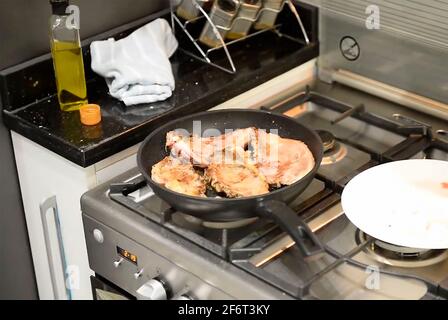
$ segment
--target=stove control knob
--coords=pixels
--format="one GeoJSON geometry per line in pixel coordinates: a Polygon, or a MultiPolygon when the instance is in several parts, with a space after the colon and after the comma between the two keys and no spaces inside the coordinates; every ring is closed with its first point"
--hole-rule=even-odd
{"type": "Polygon", "coordinates": [[[133,275],[136,280],[137,280],[143,275],[144,269],[142,269],[140,270],[133,275]]]}
{"type": "Polygon", "coordinates": [[[138,300],[167,300],[167,291],[164,285],[161,281],[156,279],[152,279],[146,283],[142,286],[136,291],[138,300]]]}
{"type": "Polygon", "coordinates": [[[119,260],[113,262],[114,267],[116,268],[120,267],[121,263],[122,264],[124,260],[124,258],[120,258],[119,260]]]}

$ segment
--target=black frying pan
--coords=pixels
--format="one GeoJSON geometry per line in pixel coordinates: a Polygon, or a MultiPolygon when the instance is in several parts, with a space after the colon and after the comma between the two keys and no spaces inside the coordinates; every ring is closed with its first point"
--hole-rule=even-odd
{"type": "Polygon", "coordinates": [[[304,221],[287,205],[299,196],[313,180],[322,160],[323,149],[321,140],[318,135],[295,120],[285,116],[269,112],[254,110],[223,110],[196,114],[175,120],[159,128],[147,137],[140,147],[138,154],[138,166],[154,193],[177,210],[207,221],[218,222],[226,222],[260,216],[274,220],[286,232],[292,237],[305,256],[311,256],[322,252],[322,247],[317,238],[304,221]],[[312,171],[303,178],[292,185],[284,187],[263,195],[251,197],[234,199],[218,198],[204,198],[189,196],[172,191],[154,182],[151,178],[151,168],[169,154],[165,146],[167,133],[172,130],[183,129],[193,133],[193,121],[201,121],[201,133],[208,129],[216,129],[223,133],[228,129],[239,129],[253,127],[266,130],[277,129],[280,136],[284,138],[298,139],[306,143],[314,156],[316,164],[312,171]]]}

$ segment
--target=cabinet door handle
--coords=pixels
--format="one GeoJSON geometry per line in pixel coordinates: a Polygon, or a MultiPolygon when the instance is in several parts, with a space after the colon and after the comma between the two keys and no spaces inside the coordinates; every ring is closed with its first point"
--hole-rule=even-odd
{"type": "Polygon", "coordinates": [[[67,280],[67,266],[63,243],[61,228],[56,196],[52,196],[41,203],[40,208],[42,222],[48,261],[49,265],[52,284],[55,299],[59,300],[66,299],[71,300],[71,292],[66,284],[67,280]],[[59,251],[60,261],[63,272],[62,277],[64,281],[63,286],[65,291],[60,290],[61,285],[58,287],[58,278],[56,275],[56,266],[53,258],[54,254],[54,249],[51,243],[49,226],[48,223],[48,211],[53,212],[57,239],[57,246],[59,251]]]}

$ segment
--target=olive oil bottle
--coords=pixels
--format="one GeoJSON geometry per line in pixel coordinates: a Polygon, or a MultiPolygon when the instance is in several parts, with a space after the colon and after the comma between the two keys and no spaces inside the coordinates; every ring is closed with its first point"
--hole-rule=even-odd
{"type": "Polygon", "coordinates": [[[57,88],[58,98],[61,110],[66,111],[76,111],[83,105],[88,104],[83,58],[78,25],[77,18],[66,12],[69,5],[69,0],[49,0],[52,5],[53,13],[50,19],[50,37],[52,54],[57,88]]]}

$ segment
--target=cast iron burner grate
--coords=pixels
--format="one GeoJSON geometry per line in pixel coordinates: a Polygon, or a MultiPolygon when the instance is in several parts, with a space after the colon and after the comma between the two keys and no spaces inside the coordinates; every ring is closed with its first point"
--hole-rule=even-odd
{"type": "MultiPolygon", "coordinates": [[[[272,112],[285,113],[293,106],[301,106],[309,101],[345,115],[334,122],[336,123],[350,116],[367,123],[398,134],[404,136],[405,140],[394,146],[385,152],[379,153],[351,141],[333,139],[332,133],[320,132],[324,143],[328,148],[327,153],[338,142],[345,144],[370,154],[372,160],[359,168],[354,168],[352,173],[337,181],[330,180],[326,177],[318,175],[317,177],[326,183],[327,187],[331,189],[337,194],[341,194],[346,184],[355,176],[367,169],[382,163],[413,158],[427,158],[446,159],[448,152],[448,143],[432,135],[431,128],[414,121],[411,125],[390,120],[365,111],[366,108],[352,107],[330,99],[312,92],[308,87],[305,93],[290,101],[287,106],[282,105],[274,109],[267,109],[272,112]]],[[[311,286],[343,264],[347,264],[362,270],[367,270],[369,266],[354,259],[355,256],[361,252],[367,252],[373,248],[384,253],[386,249],[373,238],[365,237],[359,237],[357,244],[349,253],[342,254],[326,245],[324,252],[335,260],[329,265],[309,278],[289,287],[289,293],[299,298],[309,297],[311,286]]],[[[448,292],[446,283],[434,283],[423,278],[405,273],[385,270],[379,270],[380,274],[387,275],[403,279],[413,279],[425,283],[428,289],[428,294],[438,297],[448,298],[448,292]]],[[[234,263],[254,275],[282,289],[286,288],[285,283],[281,278],[275,275],[266,273],[262,268],[256,267],[247,260],[235,260],[234,263]]],[[[432,264],[445,259],[448,252],[433,250],[426,252],[417,252],[400,254],[400,262],[417,259],[422,264],[432,264]]],[[[316,207],[309,210],[317,215],[325,210],[322,200],[316,207]]],[[[313,213],[306,213],[302,212],[299,214],[313,216],[313,213]]]]}
{"type": "Polygon", "coordinates": [[[227,260],[229,251],[231,246],[242,239],[250,237],[250,234],[255,232],[261,236],[265,235],[263,230],[269,231],[274,227],[272,222],[262,219],[245,219],[228,223],[216,223],[206,221],[178,212],[153,194],[152,190],[148,186],[145,179],[142,175],[138,175],[127,182],[110,185],[109,197],[116,202],[150,220],[165,227],[175,233],[203,248],[227,260]],[[136,193],[145,193],[145,196],[131,196],[136,193]]]}

